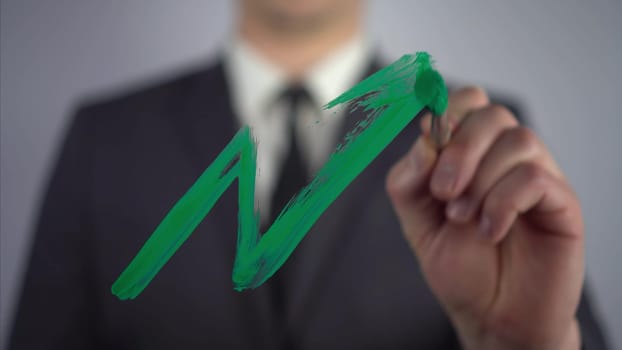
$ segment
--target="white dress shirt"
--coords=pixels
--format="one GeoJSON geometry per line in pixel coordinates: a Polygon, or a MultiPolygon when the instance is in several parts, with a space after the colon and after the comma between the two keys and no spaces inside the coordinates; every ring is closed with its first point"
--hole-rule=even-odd
{"type": "MultiPolygon", "coordinates": [[[[284,72],[270,62],[257,51],[241,39],[237,37],[227,49],[225,59],[225,70],[232,92],[232,100],[234,111],[239,120],[240,125],[249,125],[257,144],[257,168],[255,194],[255,207],[260,210],[262,222],[270,216],[270,201],[284,161],[288,151],[287,104],[278,98],[291,82],[284,72]]],[[[355,84],[362,78],[369,63],[369,50],[366,40],[359,36],[332,52],[310,69],[298,82],[305,86],[312,100],[300,105],[296,125],[297,138],[303,160],[311,171],[310,178],[322,166],[333,149],[341,127],[344,115],[343,111],[323,110],[322,106],[355,84]]]]}

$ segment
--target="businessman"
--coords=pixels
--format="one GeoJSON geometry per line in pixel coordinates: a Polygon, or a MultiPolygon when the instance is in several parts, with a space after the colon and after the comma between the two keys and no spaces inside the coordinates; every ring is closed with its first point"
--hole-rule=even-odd
{"type": "Polygon", "coordinates": [[[220,57],[207,67],[161,83],[93,101],[78,110],[66,138],[45,198],[11,338],[10,349],[571,349],[602,349],[606,346],[584,289],[584,232],[579,201],[542,141],[519,121],[515,108],[502,105],[480,88],[468,87],[452,91],[447,112],[453,137],[440,151],[430,141],[430,115],[407,127],[327,210],[278,273],[260,288],[240,293],[233,290],[230,277],[236,241],[237,189],[232,185],[189,239],[136,300],[120,301],[110,293],[110,286],[171,207],[221,151],[241,125],[250,125],[258,142],[256,204],[266,228],[290,197],[318,170],[347,131],[361,118],[361,112],[324,112],[320,106],[381,67],[362,34],[363,0],[239,0],[235,35],[220,57]]]}

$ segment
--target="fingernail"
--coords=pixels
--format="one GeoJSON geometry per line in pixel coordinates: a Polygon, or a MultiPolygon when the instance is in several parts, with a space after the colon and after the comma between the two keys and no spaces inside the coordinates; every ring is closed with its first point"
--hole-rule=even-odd
{"type": "Polygon", "coordinates": [[[480,222],[479,227],[479,233],[481,237],[486,239],[490,239],[492,235],[491,224],[489,217],[483,216],[480,222]]]}
{"type": "Polygon", "coordinates": [[[450,164],[441,164],[440,168],[437,171],[435,179],[435,183],[437,190],[439,190],[446,193],[450,193],[453,189],[455,184],[456,178],[456,170],[454,166],[450,164]]]}
{"type": "Polygon", "coordinates": [[[465,221],[469,218],[471,210],[471,202],[469,198],[465,197],[462,197],[450,202],[447,207],[447,214],[450,219],[458,221],[465,221]]]}

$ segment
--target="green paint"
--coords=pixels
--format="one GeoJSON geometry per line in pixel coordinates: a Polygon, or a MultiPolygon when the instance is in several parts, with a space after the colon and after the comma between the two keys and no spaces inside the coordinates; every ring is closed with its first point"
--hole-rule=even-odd
{"type": "Polygon", "coordinates": [[[243,127],[182,198],[176,203],[132,261],[112,286],[112,292],[121,299],[132,299],[139,295],[208,213],[226,189],[238,178],[239,182],[239,209],[237,251],[233,268],[233,282],[235,290],[258,287],[279,269],[320,216],[341,193],[425,106],[440,116],[447,106],[447,91],[442,77],[432,66],[430,56],[423,51],[413,55],[405,55],[392,64],[380,70],[327,104],[324,108],[331,108],[341,104],[352,103],[352,108],[362,108],[370,113],[350,131],[309,185],[304,188],[290,201],[264,235],[259,234],[259,213],[254,210],[254,196],[256,165],[256,146],[249,128],[243,127]]]}

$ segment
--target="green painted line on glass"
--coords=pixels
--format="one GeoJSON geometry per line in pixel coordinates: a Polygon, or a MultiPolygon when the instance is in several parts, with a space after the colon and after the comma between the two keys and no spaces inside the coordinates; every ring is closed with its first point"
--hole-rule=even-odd
{"type": "Polygon", "coordinates": [[[260,286],[279,269],[320,216],[341,193],[416,116],[427,106],[435,115],[442,115],[447,107],[447,91],[442,77],[432,66],[431,56],[424,52],[419,52],[415,55],[405,55],[390,65],[378,71],[327,104],[324,108],[350,103],[352,109],[361,108],[368,112],[367,117],[356,125],[347,135],[309,185],[305,187],[290,201],[265,233],[260,236],[259,227],[259,213],[254,210],[254,195],[256,168],[256,144],[248,127],[243,127],[166,216],[134,258],[112,286],[112,293],[122,299],[132,299],[139,295],[210,211],[226,189],[238,178],[239,190],[238,200],[239,204],[237,249],[232,276],[234,288],[239,291],[260,286]]]}

